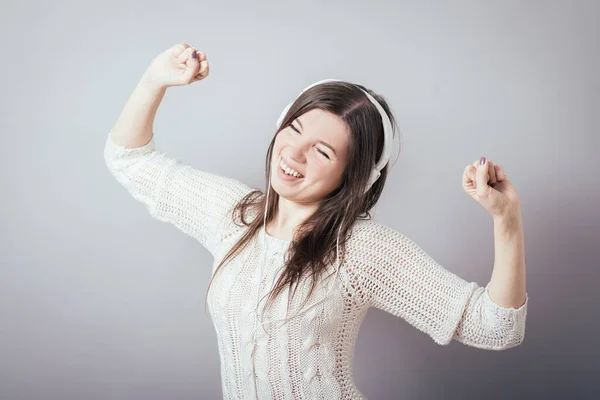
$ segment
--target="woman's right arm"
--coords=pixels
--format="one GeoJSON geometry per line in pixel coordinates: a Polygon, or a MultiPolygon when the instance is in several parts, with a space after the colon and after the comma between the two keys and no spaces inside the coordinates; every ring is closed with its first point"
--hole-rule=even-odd
{"type": "Polygon", "coordinates": [[[157,110],[168,87],[188,85],[206,78],[209,73],[209,66],[205,54],[182,42],[168,49],[156,56],[138,83],[112,129],[112,137],[115,144],[128,148],[138,148],[148,143],[153,135],[152,129],[157,110]]]}
{"type": "Polygon", "coordinates": [[[207,73],[207,66],[202,68],[199,61],[201,57],[194,59],[190,55],[192,50],[178,51],[177,46],[158,56],[139,82],[124,108],[118,120],[111,130],[106,140],[104,151],[105,162],[110,172],[128,191],[134,198],[145,204],[153,217],[159,220],[171,223],[184,232],[198,240],[201,244],[214,254],[212,245],[219,236],[218,227],[223,218],[227,217],[235,204],[252,189],[237,180],[197,170],[155,149],[153,133],[153,124],[156,113],[167,87],[172,86],[175,79],[181,79],[182,72],[169,70],[170,66],[164,67],[171,57],[180,53],[179,60],[185,60],[186,69],[188,83],[203,79],[207,73]]]}
{"type": "Polygon", "coordinates": [[[147,72],[141,78],[122,111],[117,121],[111,131],[111,137],[115,144],[127,148],[138,148],[150,142],[153,136],[153,125],[157,110],[163,98],[167,88],[152,81],[147,72]]]}

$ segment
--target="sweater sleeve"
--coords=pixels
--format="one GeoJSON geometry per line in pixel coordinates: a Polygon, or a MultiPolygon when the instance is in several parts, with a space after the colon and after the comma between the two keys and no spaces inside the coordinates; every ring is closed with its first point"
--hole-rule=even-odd
{"type": "Polygon", "coordinates": [[[444,268],[409,238],[394,230],[367,220],[355,228],[348,244],[348,273],[351,277],[360,297],[367,305],[381,309],[404,319],[418,329],[426,333],[438,344],[447,345],[454,339],[466,345],[487,350],[504,350],[521,344],[524,339],[528,297],[523,305],[517,309],[503,307],[493,302],[489,295],[488,286],[481,287],[474,282],[468,282],[444,268]]]}
{"type": "Polygon", "coordinates": [[[110,172],[126,189],[134,198],[145,205],[154,219],[170,223],[186,234],[196,239],[214,255],[214,246],[220,236],[219,227],[224,218],[230,216],[233,208],[241,198],[253,189],[234,179],[223,177],[195,169],[155,149],[154,137],[145,145],[135,148],[126,148],[113,142],[111,130],[106,141],[104,152],[104,160],[110,172]]]}

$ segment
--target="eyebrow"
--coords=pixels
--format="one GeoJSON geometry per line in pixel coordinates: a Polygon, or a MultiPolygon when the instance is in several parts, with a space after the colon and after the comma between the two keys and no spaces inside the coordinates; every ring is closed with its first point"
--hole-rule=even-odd
{"type": "MultiPolygon", "coordinates": [[[[334,148],[326,142],[325,142],[322,140],[318,139],[317,141],[322,144],[326,146],[330,149],[331,149],[335,156],[337,157],[337,154],[334,148]]],[[[295,121],[299,124],[301,129],[304,130],[302,124],[299,119],[300,118],[296,118],[295,121]]]]}

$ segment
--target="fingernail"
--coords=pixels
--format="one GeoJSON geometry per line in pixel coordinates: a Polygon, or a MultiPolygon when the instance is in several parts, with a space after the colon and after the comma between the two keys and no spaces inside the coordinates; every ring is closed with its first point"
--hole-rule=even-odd
{"type": "Polygon", "coordinates": [[[195,58],[197,57],[197,52],[195,49],[192,54],[192,57],[195,58]]]}
{"type": "Polygon", "coordinates": [[[486,157],[481,157],[480,161],[480,165],[484,165],[486,162],[486,157]]]}

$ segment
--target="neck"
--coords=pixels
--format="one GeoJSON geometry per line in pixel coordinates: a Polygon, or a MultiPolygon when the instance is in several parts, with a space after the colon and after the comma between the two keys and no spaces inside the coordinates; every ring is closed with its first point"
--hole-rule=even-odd
{"type": "Polygon", "coordinates": [[[267,222],[266,230],[269,235],[284,240],[292,240],[297,227],[309,218],[317,210],[318,206],[314,204],[302,204],[293,202],[279,196],[278,204],[276,213],[272,220],[267,222]]]}

